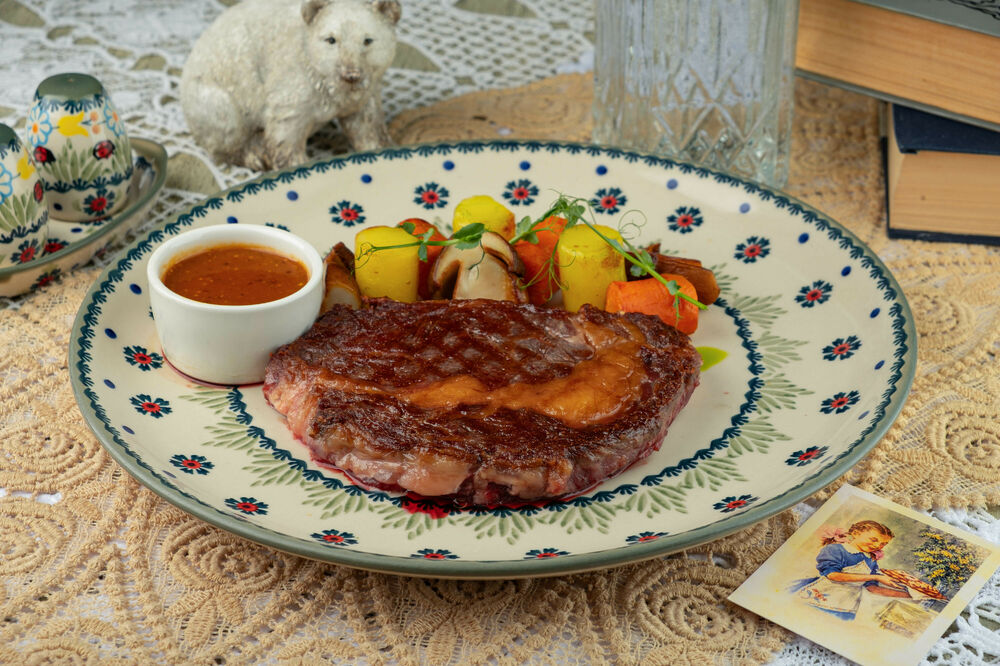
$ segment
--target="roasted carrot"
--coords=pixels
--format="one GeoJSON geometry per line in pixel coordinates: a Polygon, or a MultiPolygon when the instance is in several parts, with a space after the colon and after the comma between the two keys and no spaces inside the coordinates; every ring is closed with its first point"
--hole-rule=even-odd
{"type": "MultiPolygon", "coordinates": [[[[427,250],[427,260],[418,262],[418,295],[421,300],[431,299],[431,292],[429,284],[429,275],[438,256],[444,248],[440,246],[428,245],[427,250]]],[[[434,230],[430,240],[437,241],[447,240],[434,225],[421,218],[410,218],[397,223],[398,228],[408,223],[413,224],[414,228],[412,235],[420,237],[429,230],[434,230]]]]}
{"type": "Polygon", "coordinates": [[[538,240],[537,245],[521,239],[512,246],[525,267],[524,283],[528,284],[527,293],[531,303],[537,305],[545,304],[559,288],[554,276],[555,271],[550,271],[548,263],[553,256],[560,235],[566,226],[566,219],[559,217],[551,216],[538,225],[536,233],[538,240]]]}
{"type": "MultiPolygon", "coordinates": [[[[647,278],[642,280],[612,282],[607,288],[605,309],[610,312],[636,312],[658,316],[664,322],[689,335],[696,331],[698,324],[698,307],[684,299],[680,299],[679,316],[674,307],[674,298],[664,284],[654,278],[647,278]]],[[[693,298],[697,298],[697,293],[692,283],[681,275],[665,273],[661,276],[668,281],[675,281],[682,293],[693,298]]]]}

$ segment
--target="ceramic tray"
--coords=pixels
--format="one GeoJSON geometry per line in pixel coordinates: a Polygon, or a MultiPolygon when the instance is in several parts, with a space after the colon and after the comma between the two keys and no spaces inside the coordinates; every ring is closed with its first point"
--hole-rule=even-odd
{"type": "Polygon", "coordinates": [[[48,238],[44,245],[37,248],[38,258],[22,265],[10,266],[0,269],[0,297],[12,297],[46,285],[60,275],[81,266],[122,238],[141,223],[156,199],[166,179],[167,161],[166,151],[159,143],[133,137],[130,141],[135,158],[135,169],[127,192],[128,202],[121,211],[101,221],[92,223],[66,222],[49,217],[48,238]]]}
{"type": "Polygon", "coordinates": [[[604,567],[666,554],[743,528],[797,503],[843,474],[884,434],[900,410],[914,374],[916,337],[910,310],[893,276],[865,245],[836,222],[784,194],[727,175],[651,156],[564,143],[466,142],[362,153],[271,174],[211,197],[136,242],[96,281],[78,312],[70,348],[71,377],[81,411],[110,454],[139,481],[184,510],[226,530],[285,551],[345,565],[402,574],[476,578],[548,575],[604,567]],[[187,380],[165,364],[148,309],[145,263],[158,243],[187,229],[215,224],[268,224],[292,230],[325,252],[339,240],[353,247],[353,235],[365,225],[391,224],[413,216],[447,224],[457,201],[476,194],[489,194],[521,215],[541,215],[558,191],[592,199],[598,222],[615,225],[628,210],[643,211],[642,241],[660,241],[665,251],[700,259],[715,270],[723,295],[702,317],[693,341],[713,363],[659,450],[645,462],[569,501],[458,510],[428,500],[358,487],[336,472],[317,465],[263,399],[260,386],[202,387],[187,380]]]}

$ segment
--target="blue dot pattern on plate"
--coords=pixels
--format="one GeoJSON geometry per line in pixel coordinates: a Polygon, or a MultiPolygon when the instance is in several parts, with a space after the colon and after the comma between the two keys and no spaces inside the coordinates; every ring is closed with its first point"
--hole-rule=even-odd
{"type": "Polygon", "coordinates": [[[133,293],[138,295],[142,293],[142,288],[138,285],[134,283],[129,284],[129,288],[133,293]]]}
{"type": "Polygon", "coordinates": [[[875,318],[880,314],[880,310],[879,308],[875,308],[871,311],[870,316],[870,318],[875,318]]]}
{"type": "Polygon", "coordinates": [[[525,171],[530,170],[531,166],[530,162],[526,161],[522,161],[519,165],[520,169],[525,171]]]}
{"type": "Polygon", "coordinates": [[[603,176],[603,175],[607,174],[608,170],[606,166],[602,165],[601,165],[596,168],[596,173],[603,176]]]}
{"type": "Polygon", "coordinates": [[[116,385],[110,380],[105,378],[104,383],[108,388],[115,389],[116,385]]]}
{"type": "Polygon", "coordinates": [[[105,332],[106,336],[112,339],[113,339],[117,338],[117,334],[114,330],[110,328],[106,328],[104,332],[105,332]]]}
{"type": "Polygon", "coordinates": [[[289,190],[286,194],[287,199],[291,201],[296,201],[299,197],[298,193],[293,190],[289,190]]]}
{"type": "Polygon", "coordinates": [[[875,370],[879,370],[884,366],[885,362],[884,360],[880,360],[874,367],[875,370]]]}
{"type": "Polygon", "coordinates": [[[852,270],[850,266],[846,266],[841,270],[841,275],[846,277],[847,276],[851,273],[851,269],[852,270]]]}
{"type": "Polygon", "coordinates": [[[238,223],[238,219],[234,216],[231,216],[227,217],[227,223],[231,224],[235,224],[238,223]]]}
{"type": "Polygon", "coordinates": [[[449,171],[454,170],[455,166],[454,162],[450,160],[445,160],[442,165],[445,170],[449,171]]]}
{"type": "Polygon", "coordinates": [[[748,203],[742,203],[739,207],[739,212],[744,213],[745,213],[749,212],[750,208],[750,204],[748,203]]]}
{"type": "Polygon", "coordinates": [[[122,428],[126,433],[130,434],[134,434],[134,429],[133,431],[130,427],[126,426],[123,425],[122,428]]]}
{"type": "Polygon", "coordinates": [[[666,185],[668,189],[676,189],[678,185],[678,180],[672,178],[668,180],[666,185]]]}
{"type": "Polygon", "coordinates": [[[801,243],[806,243],[809,239],[809,234],[807,233],[802,233],[798,238],[798,242],[801,243]]]}
{"type": "Polygon", "coordinates": [[[84,230],[83,229],[82,227],[74,227],[70,229],[71,234],[72,233],[80,233],[84,230]]]}
{"type": "Polygon", "coordinates": [[[371,175],[369,174],[363,174],[360,178],[361,181],[366,184],[371,183],[373,179],[371,175]]]}

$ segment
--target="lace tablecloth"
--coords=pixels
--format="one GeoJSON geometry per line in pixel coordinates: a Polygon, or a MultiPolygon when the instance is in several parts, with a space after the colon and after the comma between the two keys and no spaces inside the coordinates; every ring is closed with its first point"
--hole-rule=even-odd
{"type": "MultiPolygon", "coordinates": [[[[837,664],[844,660],[723,600],[781,543],[812,508],[808,503],[726,539],[667,558],[598,573],[537,580],[466,582],[400,578],[314,563],[249,543],[181,513],[130,479],[104,452],[78,413],[69,384],[66,358],[69,328],[84,293],[101,269],[99,261],[38,292],[4,302],[0,317],[0,546],[0,663],[125,660],[140,663],[314,662],[325,659],[378,663],[724,663],[837,664]]],[[[883,257],[903,287],[917,319],[920,359],[911,396],[895,427],[845,480],[1000,542],[1000,378],[1000,251],[980,246],[889,242],[885,237],[877,102],[858,95],[802,81],[798,83],[790,192],[844,223],[883,257]]],[[[592,49],[590,4],[573,0],[407,0],[399,29],[400,47],[384,93],[394,138],[401,143],[465,137],[588,139],[591,86],[586,70],[592,49]],[[470,49],[464,35],[489,35],[488,50],[470,49]]],[[[22,128],[32,92],[41,78],[62,70],[92,72],[107,85],[133,134],[165,143],[171,156],[169,182],[145,229],[204,196],[251,176],[251,172],[212,164],[186,132],[176,87],[190,44],[224,7],[223,3],[150,0],[109,3],[0,0],[0,121],[22,128]]],[[[1000,574],[984,589],[928,656],[933,662],[971,664],[1000,661],[1000,574]]],[[[311,142],[313,157],[327,154],[341,144],[332,130],[311,142]]]]}

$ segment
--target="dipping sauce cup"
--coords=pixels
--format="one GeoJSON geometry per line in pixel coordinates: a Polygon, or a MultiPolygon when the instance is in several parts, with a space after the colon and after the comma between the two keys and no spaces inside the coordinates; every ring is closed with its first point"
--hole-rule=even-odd
{"type": "Polygon", "coordinates": [[[320,253],[303,239],[280,229],[250,224],[222,224],[187,231],[165,242],[153,252],[147,266],[150,301],[155,325],[165,357],[177,370],[195,379],[208,383],[226,385],[250,384],[262,381],[270,354],[280,346],[292,341],[308,329],[318,316],[324,289],[324,266],[320,253]],[[221,305],[199,302],[176,293],[165,286],[163,276],[170,266],[186,257],[217,246],[234,244],[257,246],[301,262],[309,273],[306,284],[292,294],[276,300],[249,305],[221,305]]]}

